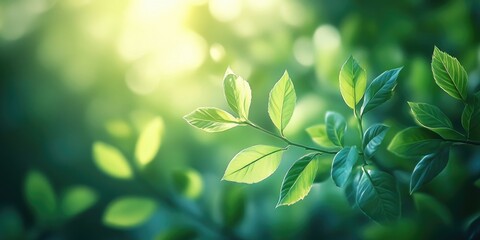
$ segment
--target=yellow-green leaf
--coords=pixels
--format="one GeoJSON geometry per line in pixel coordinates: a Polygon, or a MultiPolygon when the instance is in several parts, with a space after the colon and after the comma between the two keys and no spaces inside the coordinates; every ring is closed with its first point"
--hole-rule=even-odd
{"type": "Polygon", "coordinates": [[[209,107],[199,108],[184,117],[185,120],[191,125],[199,129],[203,130],[207,132],[219,132],[227,130],[237,126],[241,124],[240,120],[236,118],[229,113],[223,110],[217,108],[209,107]]]}
{"type": "Polygon", "coordinates": [[[285,127],[286,127],[290,120],[293,114],[296,102],[296,95],[295,91],[294,86],[289,76],[287,70],[285,72],[278,82],[275,84],[269,95],[268,112],[271,119],[274,124],[282,134],[285,127]]]}
{"type": "Polygon", "coordinates": [[[103,223],[108,226],[118,228],[130,228],[135,227],[144,223],[153,215],[157,208],[157,205],[155,201],[149,198],[141,197],[122,197],[117,199],[113,201],[108,205],[106,210],[103,216],[103,223]]]}
{"type": "Polygon", "coordinates": [[[343,98],[346,104],[353,110],[362,98],[365,92],[367,79],[366,72],[351,55],[343,65],[340,71],[339,77],[339,81],[340,91],[343,98]]]}
{"type": "Polygon", "coordinates": [[[241,77],[233,73],[230,68],[229,68],[225,74],[224,81],[224,90],[227,102],[231,109],[243,120],[247,120],[248,118],[249,110],[251,102],[251,90],[248,82],[241,77]]]}
{"type": "Polygon", "coordinates": [[[440,50],[435,46],[432,58],[432,62],[431,65],[434,78],[438,86],[451,96],[457,99],[465,101],[467,100],[467,83],[468,77],[466,71],[457,59],[440,50]]]}
{"type": "Polygon", "coordinates": [[[161,137],[163,133],[164,129],[164,125],[162,120],[160,117],[156,117],[147,124],[142,131],[137,141],[135,151],[135,157],[139,165],[143,166],[151,162],[154,158],[157,153],[159,148],[161,144],[161,137]]]}
{"type": "Polygon", "coordinates": [[[328,137],[327,133],[326,126],[325,124],[320,124],[307,128],[306,130],[310,137],[311,137],[312,141],[321,146],[327,148],[338,148],[328,137]]]}
{"type": "Polygon", "coordinates": [[[98,168],[105,173],[113,177],[123,179],[128,179],[132,177],[132,170],[128,162],[122,153],[116,148],[112,146],[102,142],[95,142],[93,145],[93,154],[94,160],[98,168]]]}
{"type": "Polygon", "coordinates": [[[98,195],[91,188],[84,186],[76,186],[70,188],[65,192],[61,201],[61,209],[64,216],[68,217],[72,217],[86,210],[96,203],[98,199],[98,195]]]}

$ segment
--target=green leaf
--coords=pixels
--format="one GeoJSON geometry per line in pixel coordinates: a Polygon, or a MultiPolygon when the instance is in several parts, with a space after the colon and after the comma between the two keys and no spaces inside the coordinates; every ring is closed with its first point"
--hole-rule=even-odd
{"type": "Polygon", "coordinates": [[[233,116],[229,113],[223,110],[217,108],[209,107],[204,108],[199,108],[184,117],[185,120],[191,125],[199,129],[203,130],[207,132],[219,132],[227,130],[237,126],[241,124],[241,121],[233,116]]]}
{"type": "Polygon", "coordinates": [[[93,145],[93,154],[94,160],[98,168],[107,174],[113,177],[121,179],[128,179],[132,177],[132,170],[128,162],[122,153],[116,148],[110,145],[106,144],[102,142],[95,142],[93,145]]]}
{"type": "Polygon", "coordinates": [[[414,193],[413,196],[416,208],[422,214],[427,215],[426,218],[429,219],[441,219],[445,224],[450,225],[452,222],[452,216],[450,212],[447,207],[436,199],[426,194],[420,193],[414,193]]]}
{"type": "Polygon", "coordinates": [[[156,117],[148,123],[141,133],[137,141],[135,151],[135,157],[139,165],[143,166],[151,162],[154,158],[157,153],[161,143],[161,137],[163,133],[164,129],[164,125],[162,120],[160,117],[156,117]]]}
{"type": "Polygon", "coordinates": [[[173,183],[176,190],[184,196],[191,199],[195,199],[199,197],[202,192],[203,188],[203,181],[200,173],[193,169],[189,169],[185,170],[179,170],[174,172],[172,178],[173,176],[173,183]]]}
{"type": "Polygon", "coordinates": [[[468,137],[469,137],[472,131],[480,126],[480,93],[479,96],[474,97],[472,102],[468,103],[465,107],[462,114],[461,119],[461,121],[462,125],[466,132],[468,137]]]}
{"type": "Polygon", "coordinates": [[[360,115],[362,116],[366,113],[382,104],[390,99],[393,95],[394,90],[397,84],[397,78],[399,74],[403,67],[386,71],[381,74],[372,81],[366,90],[363,103],[361,108],[360,115]]]}
{"type": "Polygon", "coordinates": [[[238,185],[226,184],[221,194],[221,202],[220,206],[222,221],[225,226],[232,228],[239,224],[243,219],[245,215],[246,203],[247,203],[244,188],[238,185]]]}
{"type": "Polygon", "coordinates": [[[479,188],[480,188],[480,179],[477,179],[474,183],[475,186],[479,188]]]}
{"type": "Polygon", "coordinates": [[[327,135],[331,142],[336,145],[339,146],[343,146],[344,140],[344,134],[346,130],[347,124],[345,119],[341,114],[334,112],[329,111],[328,113],[327,111],[325,118],[327,135]]]}
{"type": "Polygon", "coordinates": [[[443,140],[438,134],[425,128],[417,127],[410,127],[396,134],[396,135],[393,139],[387,149],[399,156],[408,158],[411,157],[422,157],[427,154],[431,153],[437,150],[440,146],[443,140]]]}
{"type": "Polygon", "coordinates": [[[354,109],[356,105],[361,99],[365,91],[367,79],[366,71],[364,70],[352,56],[350,56],[343,65],[340,71],[339,77],[339,81],[340,91],[343,98],[346,104],[352,109],[354,109]]]}
{"type": "Polygon", "coordinates": [[[436,106],[424,103],[420,103],[408,102],[411,109],[413,115],[416,120],[420,125],[440,134],[441,136],[446,137],[458,138],[463,139],[464,137],[462,134],[453,129],[452,123],[448,117],[436,106]]]}
{"type": "Polygon", "coordinates": [[[392,223],[400,217],[400,195],[396,185],[395,180],[391,175],[385,172],[381,171],[370,165],[368,165],[363,167],[363,173],[358,184],[357,188],[356,201],[359,207],[365,214],[378,223],[392,223]]]}
{"type": "Polygon", "coordinates": [[[283,151],[287,149],[272,146],[262,145],[257,145],[243,150],[236,155],[230,162],[226,170],[222,180],[225,180],[242,183],[249,183],[249,184],[258,182],[270,176],[279,166],[283,152],[283,151]]]}
{"type": "Polygon", "coordinates": [[[283,131],[289,122],[293,114],[295,106],[296,100],[296,95],[293,83],[289,76],[287,70],[285,72],[278,82],[276,83],[271,91],[269,96],[268,111],[270,117],[272,121],[277,128],[283,135],[283,131]]]}
{"type": "Polygon", "coordinates": [[[320,125],[315,125],[306,129],[307,132],[311,138],[313,142],[323,147],[332,149],[334,148],[338,148],[328,137],[327,133],[326,126],[325,124],[318,124],[320,125]]]}
{"type": "Polygon", "coordinates": [[[382,124],[376,124],[374,125],[373,125],[367,129],[364,135],[363,141],[364,155],[366,159],[370,159],[375,153],[378,149],[378,148],[381,144],[382,143],[385,136],[388,131],[389,127],[382,124]]]}
{"type": "Polygon", "coordinates": [[[123,197],[116,199],[109,204],[103,216],[103,223],[108,226],[118,228],[130,228],[135,227],[142,224],[148,220],[153,215],[157,208],[157,205],[155,201],[149,198],[141,197],[130,197],[123,197]]]}
{"type": "Polygon", "coordinates": [[[231,109],[243,120],[247,120],[248,118],[251,101],[251,90],[248,82],[241,77],[234,74],[231,69],[227,69],[224,79],[224,90],[227,102],[231,109]]]}
{"type": "Polygon", "coordinates": [[[410,184],[410,192],[412,193],[420,188],[429,182],[441,172],[446,166],[448,162],[449,154],[450,147],[444,145],[436,151],[423,157],[418,163],[415,167],[412,174],[410,184]]]}
{"type": "Polygon", "coordinates": [[[341,150],[337,153],[333,159],[331,173],[332,178],[336,186],[343,187],[349,177],[356,162],[358,158],[358,152],[355,145],[351,147],[346,147],[341,150]]]}
{"type": "Polygon", "coordinates": [[[52,219],[56,215],[57,211],[57,206],[56,195],[53,188],[48,180],[41,172],[34,170],[27,173],[24,185],[24,194],[28,204],[33,211],[36,217],[41,220],[45,220],[52,219]]]}
{"type": "Polygon", "coordinates": [[[162,232],[156,236],[155,236],[154,240],[190,240],[197,239],[198,237],[198,233],[196,229],[191,227],[186,227],[182,226],[184,227],[174,227],[162,232]]]}
{"type": "Polygon", "coordinates": [[[98,196],[95,191],[88,187],[84,186],[74,186],[76,187],[71,187],[65,192],[61,201],[61,207],[63,215],[69,218],[79,214],[94,205],[98,201],[98,196]]]}
{"type": "Polygon", "coordinates": [[[331,175],[331,168],[333,159],[331,155],[318,155],[315,157],[315,161],[317,161],[318,166],[316,174],[314,181],[314,183],[319,183],[324,181],[328,179],[331,175]]]}
{"type": "Polygon", "coordinates": [[[477,216],[469,225],[467,231],[468,240],[478,240],[480,237],[480,216],[477,216]]]}
{"type": "Polygon", "coordinates": [[[357,206],[356,199],[357,190],[358,184],[362,175],[362,172],[360,167],[356,167],[352,172],[349,179],[347,181],[344,188],[344,192],[346,196],[347,200],[352,208],[357,206]]]}
{"type": "Polygon", "coordinates": [[[435,47],[432,58],[432,63],[431,65],[433,74],[436,84],[451,96],[457,99],[461,100],[465,102],[467,99],[467,81],[468,77],[466,71],[456,58],[453,57],[435,47]]]}
{"type": "Polygon", "coordinates": [[[284,205],[289,205],[293,204],[302,199],[308,194],[314,181],[317,172],[318,166],[318,162],[316,159],[317,153],[313,153],[304,156],[297,160],[288,171],[282,183],[281,191],[279,200],[277,204],[277,207],[284,205]]]}

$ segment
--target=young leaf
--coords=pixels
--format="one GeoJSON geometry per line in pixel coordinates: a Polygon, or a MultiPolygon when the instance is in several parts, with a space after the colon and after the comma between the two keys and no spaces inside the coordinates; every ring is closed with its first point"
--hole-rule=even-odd
{"type": "Polygon", "coordinates": [[[359,207],[365,214],[378,223],[392,223],[400,217],[400,195],[396,185],[395,180],[390,174],[379,170],[370,165],[362,167],[363,173],[357,187],[356,201],[359,207]]]}
{"type": "Polygon", "coordinates": [[[397,78],[402,68],[398,68],[386,71],[381,74],[372,81],[368,87],[365,93],[364,100],[361,108],[360,115],[362,116],[369,111],[377,107],[390,99],[393,95],[394,90],[397,84],[397,78]]]}
{"type": "Polygon", "coordinates": [[[128,179],[132,177],[132,170],[128,162],[125,158],[123,154],[116,148],[110,145],[106,144],[102,142],[95,142],[93,145],[93,154],[94,160],[98,168],[107,174],[113,177],[123,179],[128,179]]]}
{"type": "Polygon", "coordinates": [[[271,91],[269,96],[268,111],[270,117],[272,121],[277,128],[283,135],[283,131],[289,122],[293,114],[295,106],[296,100],[296,95],[295,91],[294,86],[289,76],[287,70],[285,72],[278,82],[276,83],[271,91]]]}
{"type": "Polygon", "coordinates": [[[278,167],[280,163],[284,149],[278,147],[263,145],[257,145],[243,150],[236,155],[230,162],[226,170],[222,180],[225,180],[242,183],[249,183],[249,184],[258,182],[270,176],[278,167]]]}
{"type": "Polygon", "coordinates": [[[280,194],[280,198],[277,204],[277,207],[284,205],[289,205],[293,204],[302,199],[308,194],[314,181],[317,172],[318,166],[318,162],[316,158],[317,154],[313,153],[304,156],[295,162],[292,166],[288,171],[283,181],[280,194]]]}
{"type": "Polygon", "coordinates": [[[432,63],[431,65],[434,78],[438,86],[451,96],[457,99],[461,100],[465,102],[467,99],[467,79],[468,77],[466,71],[457,59],[440,50],[435,46],[432,58],[432,63]]]}
{"type": "Polygon", "coordinates": [[[366,86],[367,76],[365,71],[357,62],[351,55],[343,65],[340,71],[339,77],[339,81],[340,91],[343,98],[346,104],[352,109],[354,109],[357,103],[360,101],[364,94],[366,86]]]}
{"type": "Polygon", "coordinates": [[[155,201],[149,198],[141,197],[122,197],[113,201],[108,205],[106,210],[103,216],[103,223],[108,226],[118,228],[130,228],[135,227],[142,224],[148,220],[153,214],[157,210],[157,205],[155,201]]]}
{"type": "Polygon", "coordinates": [[[334,112],[329,111],[328,113],[327,111],[325,118],[327,135],[331,142],[338,146],[343,146],[344,140],[344,134],[346,130],[347,124],[345,119],[341,114],[334,112]]]}
{"type": "Polygon", "coordinates": [[[223,110],[217,108],[207,107],[205,108],[199,108],[184,117],[185,120],[191,125],[199,129],[203,130],[207,132],[219,132],[227,130],[237,126],[241,124],[241,121],[233,116],[229,113],[223,110]]]}
{"type": "Polygon", "coordinates": [[[452,216],[448,208],[436,199],[426,194],[420,193],[413,194],[415,206],[419,212],[423,214],[427,214],[428,219],[441,219],[445,224],[450,225],[452,222],[452,216]]]}
{"type": "Polygon", "coordinates": [[[228,68],[224,78],[224,90],[227,102],[231,109],[243,120],[247,120],[248,118],[249,110],[251,102],[251,90],[248,82],[241,77],[236,75],[228,68]]]}
{"type": "Polygon", "coordinates": [[[225,188],[222,190],[221,195],[220,208],[223,225],[232,228],[238,225],[243,219],[245,215],[246,201],[247,197],[245,193],[244,188],[238,185],[226,184],[225,188]]]}
{"type": "Polygon", "coordinates": [[[410,192],[412,193],[431,181],[435,177],[445,168],[448,162],[450,146],[443,146],[435,152],[427,155],[422,158],[415,167],[412,174],[410,184],[410,192]]]}
{"type": "Polygon", "coordinates": [[[420,103],[408,102],[411,109],[413,115],[416,120],[420,125],[429,129],[445,137],[458,138],[462,139],[465,137],[460,133],[454,130],[451,122],[449,118],[436,106],[424,103],[420,103]]]}
{"type": "Polygon", "coordinates": [[[320,125],[315,125],[306,129],[307,133],[308,133],[312,140],[312,141],[321,146],[327,148],[337,148],[339,147],[332,143],[328,137],[327,133],[326,126],[325,124],[318,124],[320,125]]]}
{"type": "Polygon", "coordinates": [[[63,196],[61,203],[61,209],[64,216],[70,218],[86,210],[92,206],[96,203],[98,199],[98,195],[91,188],[84,186],[76,186],[68,189],[63,196]]]}
{"type": "Polygon", "coordinates": [[[396,134],[396,135],[393,139],[387,149],[399,156],[408,158],[411,157],[421,157],[432,152],[436,151],[440,146],[443,140],[438,134],[429,130],[425,128],[417,127],[410,127],[396,134]]]}
{"type": "Polygon", "coordinates": [[[32,170],[27,174],[24,185],[24,194],[28,204],[33,211],[36,217],[42,220],[50,219],[55,216],[57,209],[56,195],[50,183],[46,177],[42,173],[38,171],[32,170]]]}
{"type": "Polygon", "coordinates": [[[344,188],[344,192],[347,198],[347,200],[352,208],[357,206],[356,200],[357,188],[362,175],[362,171],[360,167],[357,167],[357,168],[353,170],[351,174],[349,179],[347,181],[344,188]]]}
{"type": "Polygon", "coordinates": [[[331,175],[335,185],[339,187],[343,187],[349,177],[356,162],[358,158],[358,152],[355,145],[351,147],[346,147],[339,151],[335,156],[332,163],[331,175]]]}
{"type": "Polygon", "coordinates": [[[364,135],[363,141],[364,155],[366,159],[370,159],[374,154],[377,150],[378,148],[381,144],[385,136],[388,131],[389,127],[382,124],[377,124],[373,125],[367,129],[364,135]]]}
{"type": "Polygon", "coordinates": [[[461,117],[461,121],[462,125],[466,132],[468,137],[469,137],[471,132],[475,129],[480,126],[480,95],[475,97],[474,97],[472,102],[467,104],[464,109],[461,117]]]}
{"type": "Polygon", "coordinates": [[[161,135],[163,134],[164,128],[163,122],[160,117],[156,117],[146,125],[146,127],[142,131],[137,141],[135,149],[135,157],[140,166],[143,166],[147,164],[152,161],[157,153],[161,143],[161,135]]]}

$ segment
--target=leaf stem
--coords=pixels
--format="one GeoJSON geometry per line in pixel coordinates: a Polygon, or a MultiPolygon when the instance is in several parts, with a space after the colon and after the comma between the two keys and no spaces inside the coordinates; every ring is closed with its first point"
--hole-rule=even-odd
{"type": "Polygon", "coordinates": [[[480,146],[480,142],[471,140],[467,140],[453,139],[443,139],[443,140],[448,142],[457,143],[473,145],[480,146]]]}
{"type": "MultiPolygon", "coordinates": [[[[357,114],[356,108],[354,106],[353,113],[357,121],[359,127],[360,139],[360,144],[362,147],[364,139],[363,138],[364,133],[363,128],[363,124],[362,119],[363,121],[363,115],[361,115],[357,114]]],[[[362,158],[364,162],[365,165],[369,165],[368,164],[364,156],[362,156],[362,158]]],[[[362,149],[361,147],[360,149],[362,149]]],[[[362,152],[363,154],[363,151],[362,152]]]]}

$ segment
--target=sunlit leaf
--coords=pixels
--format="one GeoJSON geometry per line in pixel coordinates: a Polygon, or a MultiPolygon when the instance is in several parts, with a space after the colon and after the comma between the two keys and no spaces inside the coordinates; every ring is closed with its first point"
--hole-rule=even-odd
{"type": "Polygon", "coordinates": [[[436,133],[425,128],[417,127],[410,127],[396,134],[396,135],[393,139],[387,149],[399,156],[404,157],[421,157],[425,155],[433,152],[437,150],[442,142],[442,138],[436,133]]]}
{"type": "Polygon", "coordinates": [[[186,170],[181,170],[173,172],[173,181],[175,187],[177,191],[186,197],[191,199],[195,199],[199,197],[202,192],[203,188],[203,181],[201,175],[196,171],[192,169],[186,170]]]}
{"type": "Polygon", "coordinates": [[[368,165],[363,167],[363,172],[357,187],[356,201],[360,209],[368,216],[375,221],[381,223],[392,223],[400,217],[400,195],[396,185],[394,177],[387,173],[379,170],[370,165],[368,165]]]}
{"type": "Polygon", "coordinates": [[[154,240],[190,240],[197,239],[198,237],[198,233],[196,229],[191,227],[174,227],[160,233],[156,236],[155,236],[154,240]]]}
{"type": "Polygon", "coordinates": [[[328,137],[327,133],[326,126],[325,124],[318,124],[320,125],[315,125],[306,129],[307,133],[308,133],[312,140],[312,141],[321,146],[327,148],[338,148],[328,137]]]}
{"type": "Polygon", "coordinates": [[[219,132],[227,130],[237,126],[241,123],[239,119],[236,118],[229,113],[223,110],[217,108],[209,107],[204,108],[199,108],[184,117],[185,120],[191,125],[199,129],[203,130],[207,132],[219,132]]]}
{"type": "Polygon", "coordinates": [[[95,142],[93,145],[93,154],[94,160],[98,168],[107,174],[113,177],[123,179],[128,179],[132,177],[132,170],[128,162],[122,153],[116,148],[110,145],[106,144],[102,142],[95,142]]]}
{"type": "Polygon", "coordinates": [[[453,129],[453,126],[449,118],[436,106],[424,103],[420,103],[408,102],[415,120],[421,125],[445,137],[460,138],[460,139],[464,138],[462,134],[453,129]]]}
{"type": "Polygon", "coordinates": [[[441,172],[446,166],[448,162],[449,156],[449,150],[450,150],[449,146],[443,145],[441,148],[434,152],[423,157],[418,163],[415,167],[412,174],[410,184],[410,192],[412,193],[420,188],[429,182],[441,172]]]}
{"type": "Polygon", "coordinates": [[[289,76],[287,70],[285,72],[278,82],[275,84],[269,95],[268,110],[269,115],[272,121],[279,131],[283,134],[283,131],[289,122],[293,114],[295,106],[296,100],[296,95],[293,83],[289,76]]]}
{"type": "Polygon", "coordinates": [[[241,77],[234,74],[231,69],[227,69],[224,79],[224,90],[227,102],[231,109],[243,120],[248,119],[250,105],[251,103],[251,90],[248,82],[241,77]]]}
{"type": "Polygon", "coordinates": [[[366,159],[370,159],[378,149],[378,148],[381,144],[382,143],[385,136],[388,131],[389,127],[382,124],[377,124],[373,125],[367,129],[364,135],[363,141],[364,155],[366,159]]]}
{"type": "Polygon", "coordinates": [[[246,201],[246,195],[243,187],[238,185],[227,184],[222,192],[220,209],[221,211],[222,221],[224,225],[229,227],[233,227],[239,224],[243,219],[245,215],[246,201]]]}
{"type": "Polygon", "coordinates": [[[432,63],[431,65],[434,78],[438,86],[451,96],[457,99],[465,101],[467,100],[467,83],[468,77],[466,71],[456,58],[453,57],[435,47],[432,58],[432,63]]]}
{"type": "Polygon", "coordinates": [[[339,79],[340,91],[343,98],[346,104],[352,109],[354,109],[356,105],[362,98],[364,94],[366,86],[367,78],[366,72],[351,55],[343,65],[340,71],[339,79]]]}
{"type": "Polygon", "coordinates": [[[282,184],[280,194],[280,198],[277,204],[277,207],[284,205],[289,205],[293,204],[298,201],[303,199],[309,192],[314,181],[317,172],[318,164],[316,157],[319,154],[313,153],[304,156],[295,162],[286,174],[282,184]]]}
{"type": "Polygon", "coordinates": [[[415,206],[419,212],[423,214],[427,214],[428,219],[430,218],[437,219],[441,219],[444,223],[448,225],[452,223],[452,216],[448,208],[443,204],[433,197],[426,194],[420,193],[413,194],[415,206]]]}
{"type": "Polygon", "coordinates": [[[71,187],[65,192],[61,201],[61,207],[63,215],[69,218],[74,216],[86,210],[92,206],[98,201],[98,197],[95,191],[88,187],[84,186],[74,186],[76,187],[71,187]]]}
{"type": "Polygon", "coordinates": [[[24,193],[28,204],[33,211],[36,217],[41,220],[51,219],[56,215],[57,211],[57,204],[56,195],[50,183],[46,177],[42,173],[38,171],[32,170],[27,174],[24,185],[24,193]]]}
{"type": "Polygon", "coordinates": [[[132,197],[122,197],[117,199],[113,201],[108,205],[106,210],[103,216],[103,223],[108,226],[118,228],[131,228],[140,225],[149,220],[152,215],[153,215],[157,208],[157,203],[153,200],[149,198],[141,197],[132,197]]]}
{"type": "Polygon", "coordinates": [[[142,131],[137,141],[135,151],[135,157],[139,165],[143,166],[147,164],[152,161],[157,153],[161,143],[161,137],[163,133],[164,129],[163,121],[160,117],[156,117],[148,123],[142,131]]]}
{"type": "Polygon", "coordinates": [[[372,81],[366,90],[363,103],[361,109],[360,114],[362,115],[377,107],[390,99],[393,95],[394,90],[397,84],[397,78],[402,68],[398,68],[386,71],[381,74],[372,81]]]}
{"type": "Polygon", "coordinates": [[[358,152],[356,146],[346,147],[341,150],[337,153],[333,159],[331,174],[333,180],[336,186],[343,187],[350,175],[354,166],[358,159],[358,152]]]}
{"type": "Polygon", "coordinates": [[[280,163],[284,149],[278,147],[263,145],[257,145],[243,150],[236,155],[230,162],[225,172],[223,179],[224,180],[243,183],[256,183],[270,176],[278,167],[280,163]]]}
{"type": "Polygon", "coordinates": [[[347,124],[345,119],[341,114],[334,112],[328,111],[325,116],[326,128],[327,135],[331,142],[338,146],[343,146],[344,140],[344,134],[346,130],[347,124]]]}

